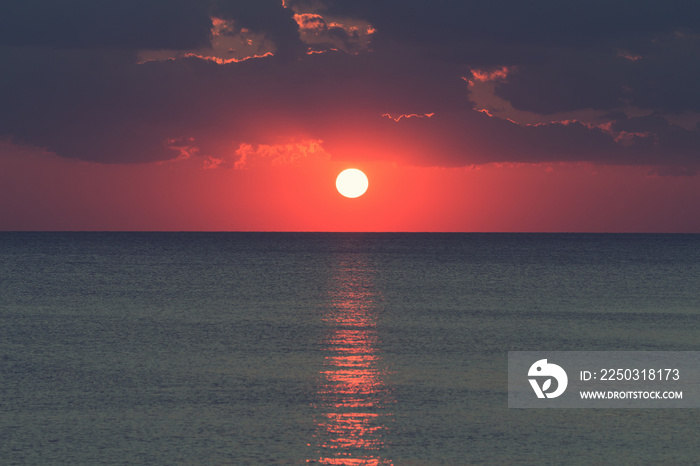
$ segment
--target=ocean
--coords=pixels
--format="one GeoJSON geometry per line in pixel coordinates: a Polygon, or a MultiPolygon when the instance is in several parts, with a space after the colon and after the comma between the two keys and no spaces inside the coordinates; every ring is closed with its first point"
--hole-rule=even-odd
{"type": "Polygon", "coordinates": [[[700,235],[642,234],[233,233],[40,233],[0,232],[0,464],[329,464],[333,465],[544,464],[698,464],[698,409],[509,409],[507,403],[507,351],[697,351],[700,340],[700,235]]]}

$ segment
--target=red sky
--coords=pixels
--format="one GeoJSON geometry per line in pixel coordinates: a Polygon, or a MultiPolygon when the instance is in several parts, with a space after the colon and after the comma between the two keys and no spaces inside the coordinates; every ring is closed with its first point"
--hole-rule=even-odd
{"type": "Polygon", "coordinates": [[[686,19],[692,11],[663,9],[664,2],[650,2],[633,26],[624,21],[625,11],[594,3],[547,8],[547,16],[514,2],[510,11],[487,6],[474,11],[470,2],[423,2],[388,2],[261,1],[154,2],[156,9],[133,10],[139,3],[80,4],[58,10],[49,2],[34,2],[43,9],[29,11],[20,4],[0,7],[0,57],[7,72],[0,79],[5,104],[0,110],[0,230],[377,231],[700,232],[700,93],[700,30],[686,19]],[[336,174],[349,167],[362,169],[370,179],[369,191],[358,199],[345,199],[335,189],[336,174]],[[95,27],[92,21],[106,14],[117,19],[113,30],[95,27]],[[566,28],[554,27],[574,14],[581,22],[566,28]]]}
{"type": "Polygon", "coordinates": [[[648,176],[645,167],[594,166],[590,164],[493,164],[471,167],[415,167],[386,162],[345,163],[322,157],[286,165],[265,164],[245,169],[203,169],[197,160],[190,159],[142,164],[102,164],[62,158],[52,154],[5,152],[0,161],[0,207],[7,230],[44,230],[309,231],[483,231],[700,232],[700,217],[691,199],[699,199],[700,189],[695,177],[648,176]],[[335,189],[335,175],[350,165],[363,169],[370,178],[370,189],[358,199],[343,198],[335,189]]]}

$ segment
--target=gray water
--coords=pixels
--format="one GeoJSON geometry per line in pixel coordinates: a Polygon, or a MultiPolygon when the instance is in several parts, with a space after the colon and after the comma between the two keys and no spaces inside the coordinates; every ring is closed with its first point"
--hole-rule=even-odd
{"type": "Polygon", "coordinates": [[[518,350],[697,350],[700,334],[700,235],[183,233],[0,233],[0,464],[492,464],[621,464],[698,463],[698,409],[615,409],[525,410],[507,409],[507,352],[518,350]]]}

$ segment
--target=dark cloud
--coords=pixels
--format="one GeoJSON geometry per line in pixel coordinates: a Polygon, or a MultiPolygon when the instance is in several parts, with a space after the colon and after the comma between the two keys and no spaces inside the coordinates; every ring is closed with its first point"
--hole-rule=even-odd
{"type": "Polygon", "coordinates": [[[637,117],[628,117],[623,114],[618,114],[612,121],[614,122],[611,128],[615,132],[638,133],[657,133],[667,131],[670,126],[669,122],[665,119],[657,115],[652,115],[637,117]]]}
{"type": "Polygon", "coordinates": [[[210,6],[208,1],[174,0],[17,0],[0,2],[0,45],[18,47],[97,48],[103,47],[122,48],[182,49],[199,47],[208,43],[211,21],[209,15],[210,6]]]}
{"type": "Polygon", "coordinates": [[[599,110],[609,110],[622,106],[629,97],[629,92],[625,93],[626,75],[632,75],[633,64],[618,56],[614,50],[603,53],[586,50],[559,49],[554,51],[548,51],[548,59],[539,63],[519,65],[509,74],[508,79],[498,83],[496,87],[496,94],[508,101],[517,109],[543,114],[550,114],[588,108],[599,110]]]}
{"type": "Polygon", "coordinates": [[[700,80],[700,33],[678,32],[655,38],[645,53],[637,60],[630,63],[631,68],[628,74],[629,100],[634,104],[641,107],[672,112],[700,111],[700,88],[697,84],[700,80]]]}
{"type": "Polygon", "coordinates": [[[512,103],[515,108],[545,114],[588,108],[604,110],[618,108],[624,105],[676,113],[688,111],[700,111],[700,89],[696,84],[700,78],[700,35],[687,33],[673,33],[651,39],[643,56],[612,47],[605,50],[563,49],[548,52],[547,60],[518,66],[508,79],[497,86],[497,94],[512,103]]]}
{"type": "Polygon", "coordinates": [[[215,0],[212,11],[215,16],[236,21],[242,26],[256,33],[264,33],[277,45],[277,54],[285,56],[296,55],[303,52],[305,48],[299,37],[298,25],[293,18],[293,10],[283,8],[281,0],[215,0]]]}
{"type": "Polygon", "coordinates": [[[385,0],[381,2],[370,0],[332,0],[327,3],[329,12],[363,18],[375,25],[382,36],[419,44],[436,44],[442,46],[457,42],[481,40],[485,43],[517,43],[538,46],[566,46],[585,47],[617,41],[628,42],[652,35],[685,29],[698,32],[700,27],[696,19],[700,13],[700,3],[683,0],[655,1],[620,0],[613,2],[602,0],[575,1],[539,0],[524,2],[517,0],[497,0],[486,2],[447,0],[424,1],[420,0],[385,0]]]}
{"type": "Polygon", "coordinates": [[[328,4],[330,12],[366,18],[377,28],[375,46],[390,43],[414,48],[429,55],[475,67],[517,66],[517,70],[498,89],[498,94],[512,103],[515,108],[545,114],[585,108],[614,109],[623,104],[673,112],[700,111],[700,88],[692,83],[700,79],[700,3],[683,0],[641,2],[633,0],[611,2],[600,0],[577,2],[554,0],[521,1],[517,0],[501,0],[486,2],[439,0],[428,2],[416,0],[390,0],[379,2],[368,0],[335,0],[328,4]]]}
{"type": "Polygon", "coordinates": [[[235,19],[239,25],[254,32],[267,34],[283,51],[297,47],[300,43],[292,11],[283,7],[281,1],[274,0],[31,0],[5,1],[0,4],[0,45],[15,47],[88,48],[151,49],[194,49],[209,45],[212,15],[227,19],[235,19]]]}
{"type": "MultiPolygon", "coordinates": [[[[698,169],[700,157],[700,130],[670,124],[667,113],[700,112],[698,38],[691,16],[698,7],[692,2],[479,2],[435,1],[336,1],[312,12],[364,19],[375,29],[371,53],[352,48],[353,30],[317,20],[325,35],[357,53],[331,52],[307,55],[293,11],[277,0],[157,1],[102,1],[44,2],[35,0],[0,6],[0,47],[2,103],[0,110],[0,134],[16,141],[46,148],[62,156],[107,163],[146,162],[178,157],[186,144],[192,154],[231,157],[239,144],[275,144],[305,137],[324,140],[324,148],[335,158],[383,158],[421,165],[458,166],[494,162],[585,162],[655,166],[656,174],[689,174],[698,169]],[[234,21],[237,26],[265,36],[276,45],[275,56],[221,65],[195,57],[138,63],[137,51],[148,48],[194,49],[208,45],[212,15],[234,21]],[[497,64],[509,66],[509,73],[494,89],[515,108],[544,116],[542,125],[524,125],[474,110],[466,80],[473,69],[497,64]],[[601,113],[594,121],[547,121],[547,114],[593,108],[601,113]],[[418,114],[420,118],[389,119],[383,115],[418,114]],[[109,16],[117,25],[104,23],[109,16]]],[[[313,47],[323,51],[323,41],[313,47]]]]}

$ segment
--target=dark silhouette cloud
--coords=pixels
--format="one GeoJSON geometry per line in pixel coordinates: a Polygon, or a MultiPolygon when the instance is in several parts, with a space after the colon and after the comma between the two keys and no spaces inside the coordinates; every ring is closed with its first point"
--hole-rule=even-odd
{"type": "Polygon", "coordinates": [[[46,0],[23,0],[19,1],[5,1],[0,4],[0,45],[20,47],[85,48],[150,48],[177,49],[197,47],[207,44],[211,23],[208,2],[187,0],[66,0],[62,1],[46,0]]]}
{"type": "Polygon", "coordinates": [[[295,55],[304,51],[304,47],[299,37],[298,26],[293,17],[293,11],[282,7],[282,2],[278,0],[215,0],[212,10],[212,14],[218,17],[237,21],[244,27],[256,33],[264,33],[277,45],[277,54],[287,56],[291,54],[295,55]]]}
{"type": "Polygon", "coordinates": [[[694,84],[700,76],[700,34],[682,33],[678,32],[649,38],[649,45],[643,55],[637,55],[612,47],[603,50],[593,49],[560,49],[541,62],[522,65],[505,82],[498,84],[497,93],[508,100],[517,108],[546,114],[583,108],[610,109],[626,105],[668,112],[700,111],[700,89],[694,84]]]}
{"type": "Polygon", "coordinates": [[[418,165],[458,166],[494,162],[589,162],[620,165],[649,165],[657,175],[694,174],[700,164],[700,129],[691,123],[700,111],[700,33],[696,19],[700,6],[694,2],[605,2],[517,1],[477,2],[397,0],[376,1],[282,2],[277,0],[77,1],[58,2],[31,0],[0,5],[0,47],[2,103],[0,110],[0,136],[53,151],[61,156],[105,163],[148,162],[179,157],[184,140],[194,156],[232,157],[240,144],[276,144],[300,138],[323,140],[324,149],[336,158],[385,158],[418,165]],[[223,64],[199,58],[211,39],[212,17],[232,21],[237,27],[265,37],[274,44],[274,55],[223,64]],[[491,116],[476,109],[468,82],[473,70],[507,66],[507,72],[493,75],[494,95],[510,103],[514,109],[542,117],[539,124],[527,124],[507,115],[491,116]],[[193,50],[179,58],[139,63],[138,52],[147,49],[193,50]],[[358,28],[342,18],[362,20],[371,25],[369,50],[351,43],[359,38],[358,28]],[[300,24],[326,34],[313,44],[303,42],[300,24]],[[559,118],[557,114],[584,110],[598,111],[596,118],[559,118]],[[425,118],[387,119],[381,115],[432,115],[425,118]],[[345,45],[344,51],[330,52],[332,41],[345,45]],[[674,119],[682,117],[691,122],[682,125],[674,119]]]}
{"type": "Polygon", "coordinates": [[[331,12],[365,18],[377,28],[379,38],[431,49],[451,49],[455,58],[468,57],[463,51],[464,45],[472,53],[477,46],[485,47],[492,52],[499,51],[513,59],[512,47],[562,47],[585,48],[605,46],[610,44],[643,47],[650,36],[683,30],[700,32],[700,25],[696,19],[700,13],[700,3],[682,0],[640,2],[635,0],[623,0],[612,2],[604,0],[580,1],[537,0],[526,2],[515,0],[498,0],[486,2],[445,0],[427,2],[420,0],[387,0],[380,2],[369,0],[334,0],[328,3],[331,12]]]}
{"type": "Polygon", "coordinates": [[[268,34],[277,44],[280,49],[286,49],[299,44],[297,26],[292,17],[294,12],[284,8],[281,2],[276,0],[27,0],[1,2],[0,7],[0,45],[18,47],[85,48],[160,49],[190,49],[205,46],[210,42],[211,16],[236,20],[240,26],[255,32],[268,34]]]}

